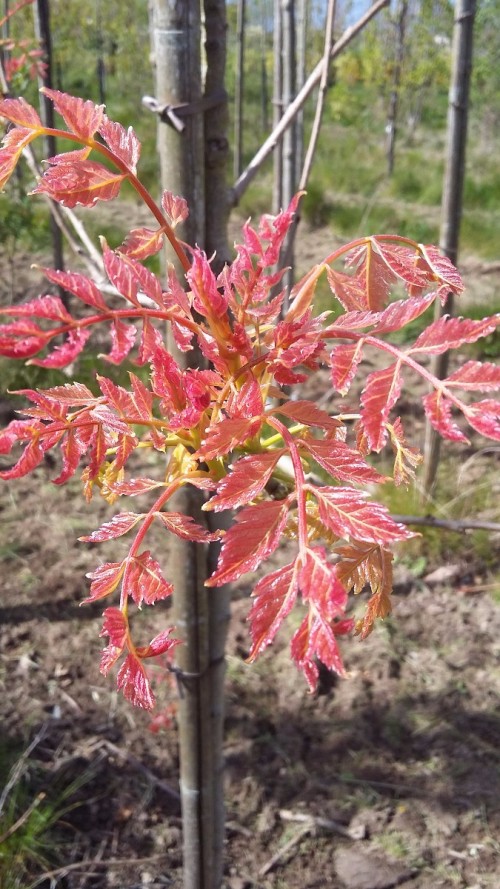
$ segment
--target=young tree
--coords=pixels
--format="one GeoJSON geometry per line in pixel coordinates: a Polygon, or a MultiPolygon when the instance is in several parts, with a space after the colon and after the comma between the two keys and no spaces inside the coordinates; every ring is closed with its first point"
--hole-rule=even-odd
{"type": "MultiPolygon", "coordinates": [[[[132,625],[134,609],[171,597],[174,586],[144,542],[153,523],[190,544],[192,557],[217,538],[223,541],[218,563],[204,585],[212,591],[262,566],[250,610],[251,662],[263,653],[299,600],[305,611],[291,639],[291,657],[313,691],[318,684],[318,660],[329,669],[343,674],[339,638],[353,630],[365,638],[376,619],[390,613],[392,545],[414,535],[368,495],[368,488],[389,480],[366,457],[391,448],[395,485],[410,481],[421,456],[406,440],[402,419],[393,415],[409,370],[433,386],[422,402],[427,416],[444,439],[467,442],[465,426],[500,442],[500,404],[490,394],[500,388],[500,367],[470,359],[442,381],[428,371],[427,358],[489,335],[500,325],[500,315],[474,320],[444,316],[428,326],[412,344],[401,347],[390,336],[420,316],[436,301],[463,289],[458,272],[437,250],[394,235],[362,238],[329,254],[295,286],[285,318],[279,320],[284,294],[272,295],[280,274],[273,269],[298,201],[274,218],[265,216],[257,230],[245,223],[234,262],[217,276],[200,247],[186,249],[173,230],[186,215],[186,202],[165,191],[158,206],[136,175],[140,146],[135,133],[108,119],[102,107],[51,90],[48,94],[67,127],[48,133],[34,108],[20,98],[0,101],[0,115],[12,124],[0,152],[0,187],[12,175],[22,150],[36,138],[51,135],[68,140],[77,150],[52,158],[34,192],[72,206],[114,199],[126,180],[151,210],[155,228],[134,229],[115,250],[103,242],[103,259],[109,281],[125,300],[118,309],[91,280],[80,274],[44,269],[46,279],[69,290],[86,308],[72,316],[57,297],[46,295],[2,311],[7,321],[0,327],[0,354],[46,367],[72,366],[96,326],[110,326],[109,362],[123,363],[134,348],[137,363],[150,366],[148,382],[131,373],[129,390],[98,374],[94,391],[76,381],[44,390],[23,390],[31,405],[0,434],[0,454],[21,446],[19,458],[0,475],[6,481],[31,473],[53,448],[60,448],[61,468],[54,482],[64,484],[84,462],[82,478],[86,499],[99,491],[110,504],[127,495],[144,506],[119,512],[83,540],[101,544],[132,533],[131,549],[122,561],[102,563],[92,574],[88,601],[99,601],[119,593],[119,602],[105,608],[102,634],[110,638],[100,662],[104,675],[118,665],[117,685],[131,702],[149,710],[155,705],[147,664],[177,649],[174,627],[168,627],[147,644],[138,644],[132,625]],[[186,486],[204,493],[203,513],[239,510],[227,532],[211,530],[176,508],[172,497],[186,486]],[[322,367],[329,368],[332,391],[337,394],[330,413],[300,396],[303,381],[322,367]],[[183,268],[180,277],[172,270],[165,285],[142,262],[160,250],[165,236],[183,268]],[[374,349],[386,357],[386,366],[368,373],[362,385],[359,408],[343,403],[366,353],[374,349]],[[323,275],[344,311],[335,321],[312,310],[316,285],[323,275]],[[170,353],[163,331],[167,322],[182,353],[197,345],[210,367],[182,367],[170,353]],[[346,612],[349,591],[359,592],[366,584],[372,589],[365,615],[355,622],[346,612]],[[156,451],[159,469],[150,476],[132,474],[131,454],[156,451]],[[265,565],[285,535],[290,544],[285,565],[265,565]],[[406,298],[390,301],[393,284],[406,291],[406,298]],[[484,400],[470,401],[470,393],[487,393],[484,400]],[[289,387],[296,388],[298,399],[287,398],[289,387]],[[314,475],[317,464],[328,481],[314,475]]],[[[221,876],[201,866],[190,878],[195,889],[215,889],[221,876]]],[[[192,676],[181,673],[181,683],[203,680],[199,669],[192,676]]]]}

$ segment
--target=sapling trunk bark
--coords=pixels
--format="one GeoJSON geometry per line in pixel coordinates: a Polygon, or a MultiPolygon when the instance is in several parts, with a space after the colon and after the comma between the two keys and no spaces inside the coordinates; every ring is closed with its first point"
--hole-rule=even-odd
{"type": "MultiPolygon", "coordinates": [[[[477,0],[457,0],[455,8],[451,79],[449,95],[446,156],[441,213],[440,247],[453,263],[457,263],[461,219],[462,215],[470,83],[473,59],[473,31],[477,0]]],[[[424,496],[429,497],[435,482],[440,454],[440,438],[427,421],[424,451],[424,496]]],[[[448,352],[435,357],[432,366],[433,373],[440,378],[447,376],[448,352]]],[[[453,298],[450,293],[446,306],[436,303],[436,319],[445,312],[451,314],[453,310],[453,298]]]]}
{"type": "MultiPolygon", "coordinates": [[[[169,562],[169,576],[174,585],[175,624],[185,644],[177,649],[177,667],[179,671],[179,731],[184,862],[184,889],[217,889],[221,885],[223,865],[224,815],[222,779],[223,763],[224,657],[228,612],[228,596],[225,590],[208,591],[204,584],[215,564],[215,554],[197,544],[176,539],[169,562]]],[[[181,134],[160,121],[158,134],[162,187],[187,198],[191,214],[179,235],[185,242],[205,248],[209,256],[216,252],[215,267],[220,268],[228,259],[227,234],[228,197],[225,179],[228,153],[227,128],[227,103],[224,92],[226,24],[224,0],[205,0],[205,96],[221,95],[221,100],[204,114],[201,110],[184,118],[185,128],[181,134]]],[[[156,73],[156,95],[159,102],[172,104],[199,102],[203,93],[201,70],[201,8],[198,0],[172,4],[163,0],[154,0],[151,32],[156,73]]],[[[204,498],[196,489],[185,488],[177,496],[176,509],[206,525],[207,517],[201,510],[204,498]]],[[[176,357],[187,366],[199,367],[203,361],[198,350],[176,357]]]]}

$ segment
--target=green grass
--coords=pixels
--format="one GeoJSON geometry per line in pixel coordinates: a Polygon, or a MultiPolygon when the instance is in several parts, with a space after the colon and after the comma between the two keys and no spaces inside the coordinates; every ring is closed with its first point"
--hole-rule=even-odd
{"type": "Polygon", "coordinates": [[[77,794],[93,777],[93,771],[88,768],[67,784],[63,784],[43,769],[11,742],[3,741],[0,750],[0,786],[4,788],[0,801],[0,886],[4,889],[29,889],[39,884],[41,874],[61,862],[61,855],[67,842],[64,835],[63,820],[72,810],[82,804],[77,794]]]}

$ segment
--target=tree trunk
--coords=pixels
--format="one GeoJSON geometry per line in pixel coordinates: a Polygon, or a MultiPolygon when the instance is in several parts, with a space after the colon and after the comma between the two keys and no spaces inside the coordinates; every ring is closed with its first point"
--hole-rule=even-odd
{"type": "MultiPolygon", "coordinates": [[[[52,65],[52,45],[51,36],[49,0],[36,0],[34,11],[35,35],[43,50],[45,67],[43,75],[38,78],[40,87],[53,88],[52,65]]],[[[63,235],[51,212],[50,220],[53,255],[53,267],[59,270],[64,270],[63,235]]],[[[42,122],[45,126],[53,128],[55,124],[53,103],[42,94],[40,100],[40,109],[42,122]]],[[[46,157],[54,157],[57,153],[56,139],[52,136],[45,136],[44,141],[44,151],[46,157]]],[[[65,291],[59,288],[59,294],[64,304],[68,305],[68,296],[65,291]]]]}
{"type": "MultiPolygon", "coordinates": [[[[178,647],[177,663],[181,692],[179,702],[180,781],[183,823],[184,889],[218,889],[222,879],[224,820],[222,781],[223,700],[225,639],[228,617],[228,593],[223,589],[208,591],[204,584],[214,565],[215,554],[196,544],[176,539],[169,558],[169,576],[174,585],[175,621],[185,645],[178,647]]],[[[191,214],[179,236],[186,242],[217,253],[216,263],[221,267],[228,255],[226,232],[228,209],[228,195],[225,179],[228,150],[227,135],[227,103],[224,92],[226,23],[224,0],[205,0],[205,99],[218,95],[218,102],[204,114],[201,110],[184,118],[185,127],[182,134],[160,121],[158,134],[162,187],[187,198],[191,214]]],[[[201,11],[199,0],[153,0],[151,34],[156,77],[156,95],[159,103],[200,103],[202,98],[201,11]]],[[[177,497],[175,509],[193,517],[202,525],[207,521],[206,513],[201,512],[202,498],[196,489],[186,487],[177,497]]],[[[201,355],[194,351],[176,357],[178,362],[200,367],[201,355]]]]}
{"type": "Polygon", "coordinates": [[[393,175],[395,160],[395,150],[397,131],[401,78],[404,58],[406,25],[408,10],[408,0],[401,0],[398,9],[396,19],[394,23],[396,44],[392,85],[387,122],[387,171],[389,176],[393,175]]]}
{"type": "MultiPolygon", "coordinates": [[[[296,49],[295,0],[282,0],[282,27],[283,31],[282,50],[283,85],[282,100],[283,114],[288,109],[295,97],[296,49]]],[[[297,125],[296,121],[287,129],[283,137],[282,203],[283,208],[288,206],[296,192],[297,186],[296,149],[297,125]]],[[[293,243],[290,232],[285,239],[282,250],[280,264],[288,266],[283,279],[283,283],[289,293],[293,284],[294,269],[293,243]]],[[[283,310],[287,309],[287,299],[285,298],[283,310]]]]}
{"type": "MultiPolygon", "coordinates": [[[[273,60],[273,130],[277,127],[282,116],[283,110],[283,76],[282,53],[282,15],[281,0],[274,0],[273,60]]],[[[282,206],[283,154],[283,144],[281,139],[274,145],[273,182],[272,209],[275,214],[279,212],[282,206]]]]}
{"type": "MultiPolygon", "coordinates": [[[[308,14],[309,0],[298,0],[297,6],[296,25],[296,72],[295,93],[297,93],[303,88],[306,78],[306,57],[308,30],[308,14]]],[[[297,116],[296,123],[296,141],[295,160],[296,164],[295,177],[295,184],[299,183],[301,175],[304,156],[304,116],[302,108],[297,116]]]]}
{"type": "Polygon", "coordinates": [[[237,50],[235,80],[235,99],[234,122],[234,159],[233,172],[235,180],[240,175],[242,168],[243,140],[243,104],[244,82],[245,19],[246,5],[245,0],[238,0],[237,9],[237,50]]]}
{"type": "MultiPolygon", "coordinates": [[[[446,156],[441,214],[440,247],[453,263],[457,264],[460,228],[462,213],[469,99],[473,54],[473,31],[477,0],[457,0],[455,7],[451,78],[449,96],[446,156]]],[[[424,478],[424,492],[427,496],[431,493],[436,477],[440,452],[440,438],[427,422],[424,451],[426,471],[424,478]]],[[[432,372],[441,379],[447,375],[448,353],[436,356],[432,364],[432,372]]],[[[450,293],[445,308],[436,302],[436,319],[445,312],[453,313],[453,301],[450,293]]]]}

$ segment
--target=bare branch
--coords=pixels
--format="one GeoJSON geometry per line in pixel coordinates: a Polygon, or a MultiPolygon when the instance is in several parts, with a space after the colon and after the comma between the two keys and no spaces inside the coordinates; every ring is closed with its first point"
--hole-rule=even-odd
{"type": "MultiPolygon", "coordinates": [[[[322,59],[316,66],[302,88],[281,119],[279,123],[261,147],[245,170],[234,184],[231,195],[231,205],[236,206],[263,163],[274,149],[285,131],[290,125],[314,88],[321,79],[326,60],[322,59]]],[[[347,29],[342,36],[334,45],[330,54],[330,60],[336,58],[343,50],[363,29],[378,12],[389,4],[390,0],[377,0],[359,21],[347,29]]]]}
{"type": "Polygon", "coordinates": [[[467,530],[485,530],[493,532],[500,532],[500,523],[491,522],[487,521],[466,519],[462,520],[441,519],[431,516],[391,515],[396,522],[398,522],[409,525],[426,526],[439,528],[460,533],[467,530]]]}

